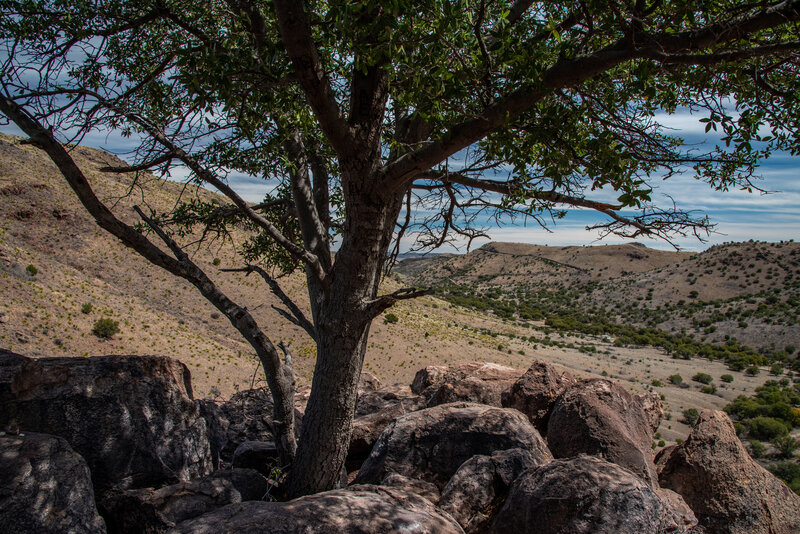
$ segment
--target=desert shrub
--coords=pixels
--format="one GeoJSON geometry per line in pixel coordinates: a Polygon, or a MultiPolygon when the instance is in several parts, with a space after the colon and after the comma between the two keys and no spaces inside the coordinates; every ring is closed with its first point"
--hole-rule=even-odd
{"type": "Polygon", "coordinates": [[[672,384],[677,385],[681,384],[683,381],[682,376],[678,374],[674,374],[669,376],[669,380],[672,384]]]}
{"type": "Polygon", "coordinates": [[[789,435],[775,437],[771,443],[777,450],[780,457],[785,458],[791,458],[798,447],[800,447],[800,441],[789,435]]]}
{"type": "Polygon", "coordinates": [[[221,262],[220,258],[216,257],[214,259],[213,257],[212,263],[214,266],[218,266],[222,263],[221,262]]]}
{"type": "Polygon", "coordinates": [[[397,315],[393,313],[387,313],[384,317],[384,324],[393,324],[398,323],[399,319],[397,315]]]}
{"type": "Polygon", "coordinates": [[[684,410],[682,413],[683,415],[683,421],[690,426],[694,426],[697,422],[699,418],[699,414],[698,410],[694,408],[684,410]]]}
{"type": "Polygon", "coordinates": [[[775,418],[763,416],[759,416],[752,419],[748,422],[748,432],[754,438],[768,441],[781,436],[788,434],[788,429],[785,423],[775,418]]]}
{"type": "Polygon", "coordinates": [[[660,387],[662,386],[662,382],[660,380],[654,379],[653,381],[652,379],[651,385],[655,387],[660,387]]]}
{"type": "Polygon", "coordinates": [[[750,453],[753,458],[757,459],[763,457],[766,451],[765,445],[758,440],[753,439],[749,441],[750,449],[750,453]]]}
{"type": "Polygon", "coordinates": [[[710,375],[706,373],[696,373],[692,378],[692,380],[701,383],[705,384],[709,384],[713,381],[713,377],[710,375]]]}
{"type": "Polygon", "coordinates": [[[26,266],[26,272],[32,276],[35,276],[38,272],[38,270],[34,265],[30,264],[26,266]]]}
{"type": "Polygon", "coordinates": [[[718,391],[717,390],[716,386],[712,385],[705,385],[701,387],[701,392],[703,393],[710,394],[714,394],[718,391]]]}
{"type": "Polygon", "coordinates": [[[745,369],[745,373],[751,376],[755,376],[759,374],[760,373],[760,369],[756,366],[755,365],[751,365],[745,369]]]}
{"type": "Polygon", "coordinates": [[[93,310],[93,306],[91,302],[86,302],[88,303],[84,303],[81,307],[81,313],[86,314],[90,314],[93,310]]]}
{"type": "Polygon", "coordinates": [[[770,368],[770,374],[777,376],[779,376],[783,374],[784,370],[783,366],[779,363],[774,363],[770,368]]]}
{"type": "Polygon", "coordinates": [[[732,375],[728,374],[725,374],[720,377],[720,378],[723,382],[727,383],[731,383],[734,381],[734,377],[732,375]]]}
{"type": "Polygon", "coordinates": [[[119,322],[115,321],[110,318],[100,318],[93,324],[92,333],[96,336],[102,339],[111,339],[116,334],[120,332],[119,326],[119,322]]]}

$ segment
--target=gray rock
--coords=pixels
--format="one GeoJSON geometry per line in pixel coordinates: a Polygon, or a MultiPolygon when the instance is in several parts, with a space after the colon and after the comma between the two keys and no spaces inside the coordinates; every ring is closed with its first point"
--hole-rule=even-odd
{"type": "Polygon", "coordinates": [[[265,476],[269,477],[279,455],[276,445],[271,441],[246,441],[238,446],[233,455],[232,466],[235,468],[246,468],[253,469],[265,476]]]}
{"type": "Polygon", "coordinates": [[[109,530],[119,534],[153,534],[166,532],[178,523],[207,513],[226,505],[242,501],[241,496],[229,477],[218,477],[214,475],[157,489],[150,488],[118,491],[110,490],[103,495],[102,506],[108,522],[109,530]]]}
{"type": "Polygon", "coordinates": [[[387,534],[392,533],[423,534],[458,534],[463,532],[459,525],[448,515],[436,509],[431,502],[410,492],[397,488],[378,486],[351,486],[350,488],[320,493],[285,502],[251,502],[229,505],[209,514],[182,523],[170,532],[188,534],[218,534],[222,532],[239,532],[273,534],[347,533],[358,534],[387,534]]]}
{"type": "MultiPolygon", "coordinates": [[[[99,492],[111,487],[127,488],[155,486],[182,481],[209,473],[213,464],[205,422],[200,416],[198,406],[193,402],[189,371],[183,364],[167,357],[153,356],[102,356],[87,358],[54,358],[26,359],[12,372],[4,371],[0,391],[8,392],[0,403],[0,429],[14,420],[21,430],[47,433],[64,437],[75,451],[83,456],[90,468],[95,489],[99,492]]],[[[18,356],[3,352],[0,359],[19,363],[18,356]]]]}
{"type": "Polygon", "coordinates": [[[659,480],[662,486],[680,494],[695,513],[701,525],[707,534],[786,534],[800,532],[800,497],[751,458],[736,435],[732,422],[724,412],[704,410],[685,442],[677,446],[666,449],[658,456],[659,480]]]}
{"type": "Polygon", "coordinates": [[[400,396],[391,392],[369,392],[360,396],[353,425],[346,464],[348,471],[353,471],[358,469],[369,455],[375,443],[385,428],[396,418],[407,413],[425,408],[425,402],[423,397],[414,395],[408,396],[400,396]]]}
{"type": "Polygon", "coordinates": [[[98,513],[89,471],[85,461],[75,452],[63,438],[42,434],[25,432],[18,435],[0,435],[0,532],[10,534],[25,533],[58,534],[70,532],[97,534],[106,532],[105,523],[98,513]]]}
{"type": "Polygon", "coordinates": [[[467,534],[483,532],[495,511],[501,506],[508,494],[509,488],[520,474],[528,469],[544,464],[544,459],[526,450],[519,448],[496,452],[489,456],[480,455],[474,456],[461,465],[442,491],[442,496],[438,503],[439,507],[450,514],[464,529],[467,534]]]}
{"type": "Polygon", "coordinates": [[[693,525],[684,523],[648,484],[626,469],[596,457],[580,456],[564,460],[556,460],[525,472],[514,483],[504,504],[486,532],[497,534],[506,533],[523,534],[590,533],[595,534],[688,532],[693,525]]]}
{"type": "Polygon", "coordinates": [[[523,414],[518,411],[470,403],[453,403],[419,411],[398,417],[383,432],[356,477],[356,483],[379,483],[391,471],[408,477],[425,480],[442,489],[463,462],[476,455],[490,455],[496,451],[518,448],[527,449],[544,461],[552,457],[540,435],[523,414]]]}
{"type": "Polygon", "coordinates": [[[439,502],[441,495],[440,490],[432,483],[417,479],[412,479],[396,473],[389,473],[381,482],[380,486],[387,486],[401,488],[426,499],[435,504],[439,502]]]}
{"type": "Polygon", "coordinates": [[[556,458],[566,458],[584,454],[597,455],[630,470],[642,478],[654,488],[658,488],[658,479],[653,460],[651,423],[638,400],[618,384],[602,379],[581,381],[560,396],[553,407],[548,424],[547,440],[551,451],[556,458]]]}
{"type": "Polygon", "coordinates": [[[568,372],[559,370],[554,366],[544,361],[535,361],[530,367],[511,387],[502,397],[502,406],[517,409],[526,415],[534,426],[542,433],[546,433],[549,416],[556,399],[568,389],[577,383],[574,377],[568,372]]]}

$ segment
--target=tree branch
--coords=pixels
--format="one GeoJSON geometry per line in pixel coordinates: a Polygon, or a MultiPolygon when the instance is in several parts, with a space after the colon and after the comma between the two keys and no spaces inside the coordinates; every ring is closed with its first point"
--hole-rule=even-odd
{"type": "Polygon", "coordinates": [[[396,291],[390,294],[379,296],[375,299],[367,301],[362,304],[362,312],[372,319],[399,301],[417,298],[425,295],[432,294],[432,288],[421,289],[409,288],[405,288],[396,291]]]}
{"type": "MultiPolygon", "coordinates": [[[[262,268],[256,265],[247,265],[247,267],[230,269],[221,269],[222,272],[245,272],[246,276],[253,272],[257,273],[263,278],[270,288],[272,292],[290,312],[283,315],[291,322],[297,326],[303,328],[312,339],[316,341],[316,328],[306,317],[302,311],[286,293],[282,289],[276,280],[272,277],[262,268]]],[[[283,313],[282,309],[274,308],[278,311],[283,313]]]]}
{"type": "Polygon", "coordinates": [[[297,79],[327,138],[337,153],[341,155],[353,153],[356,149],[353,132],[343,115],[334,95],[329,78],[321,62],[316,46],[313,41],[310,26],[304,10],[304,3],[293,0],[275,0],[275,7],[281,39],[292,62],[297,79]]]}

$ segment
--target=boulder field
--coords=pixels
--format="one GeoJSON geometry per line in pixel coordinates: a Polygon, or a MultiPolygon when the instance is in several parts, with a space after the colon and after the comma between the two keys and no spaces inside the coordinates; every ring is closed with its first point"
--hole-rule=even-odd
{"type": "MultiPolygon", "coordinates": [[[[176,360],[158,356],[108,356],[88,358],[29,358],[0,349],[0,531],[10,533],[102,532],[117,533],[394,533],[730,533],[800,533],[800,498],[748,456],[725,413],[705,410],[686,441],[653,456],[651,442],[661,417],[660,399],[652,395],[633,396],[611,380],[579,380],[546,362],[536,361],[526,372],[477,362],[421,369],[410,387],[385,386],[366,372],[362,377],[351,445],[340,489],[280,502],[272,441],[270,395],[264,390],[242,391],[226,402],[193,399],[189,370],[176,360]]],[[[297,397],[297,418],[303,417],[303,394],[297,397]]]]}

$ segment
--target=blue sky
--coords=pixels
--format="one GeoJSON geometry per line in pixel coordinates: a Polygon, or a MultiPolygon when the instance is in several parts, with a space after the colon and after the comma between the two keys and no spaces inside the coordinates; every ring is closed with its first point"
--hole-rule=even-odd
{"type": "MultiPolygon", "coordinates": [[[[716,192],[692,177],[691,173],[673,177],[665,181],[653,180],[654,190],[653,201],[667,203],[666,193],[673,198],[679,208],[705,214],[716,224],[716,234],[711,234],[704,243],[692,237],[675,239],[682,250],[702,250],[712,245],[728,241],[743,241],[751,239],[769,241],[800,239],[800,157],[777,152],[764,162],[759,170],[762,178],[757,185],[770,193],[738,191],[716,192]]],[[[610,236],[599,242],[597,232],[586,231],[586,226],[603,221],[603,216],[589,210],[573,209],[568,211],[567,216],[550,226],[550,232],[530,223],[525,227],[520,222],[493,227],[488,232],[492,240],[552,245],[556,246],[610,244],[628,242],[632,240],[610,236]]],[[[715,136],[706,134],[698,116],[683,113],[659,118],[661,123],[671,128],[688,142],[695,144],[702,143],[712,147],[716,140],[715,136]]],[[[245,198],[251,201],[259,201],[272,186],[259,179],[243,175],[230,175],[229,180],[245,198]]],[[[130,140],[113,133],[95,133],[84,138],[83,144],[123,155],[130,145],[130,140]]],[[[642,237],[639,242],[651,247],[669,249],[670,244],[642,237]]],[[[17,135],[22,135],[14,126],[0,126],[2,132],[17,135]]],[[[485,243],[487,239],[473,241],[473,249],[485,243]]],[[[411,245],[410,240],[405,240],[404,249],[411,245]]],[[[452,246],[441,251],[455,251],[452,246]]]]}

